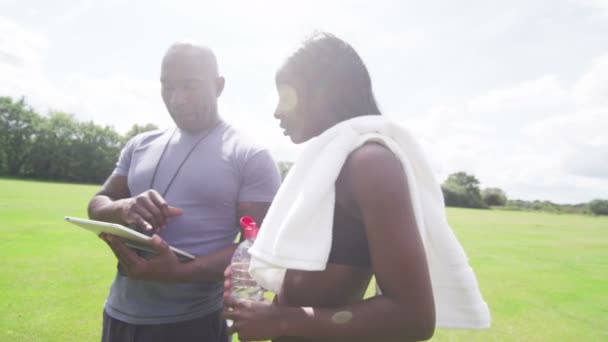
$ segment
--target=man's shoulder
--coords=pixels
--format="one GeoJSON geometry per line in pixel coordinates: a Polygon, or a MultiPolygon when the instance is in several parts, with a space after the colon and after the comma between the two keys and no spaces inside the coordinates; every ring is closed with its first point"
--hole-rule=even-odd
{"type": "Polygon", "coordinates": [[[139,146],[147,144],[155,140],[160,137],[168,131],[167,129],[159,129],[155,130],[149,131],[139,133],[128,140],[127,144],[130,145],[139,146]]]}
{"type": "Polygon", "coordinates": [[[268,149],[260,144],[252,135],[245,131],[241,129],[235,127],[229,123],[225,123],[226,128],[225,128],[223,136],[223,142],[225,147],[229,148],[230,151],[238,155],[244,155],[249,156],[257,153],[263,151],[268,151],[268,149]]]}

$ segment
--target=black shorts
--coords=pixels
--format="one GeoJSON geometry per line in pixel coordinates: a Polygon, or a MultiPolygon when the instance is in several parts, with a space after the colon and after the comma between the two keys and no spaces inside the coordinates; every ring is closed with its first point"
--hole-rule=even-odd
{"type": "Polygon", "coordinates": [[[201,318],[180,322],[164,324],[137,325],[124,322],[111,317],[104,310],[103,319],[102,342],[163,342],[167,341],[172,342],[229,342],[230,340],[226,330],[227,329],[226,322],[221,316],[221,311],[216,312],[201,318]]]}

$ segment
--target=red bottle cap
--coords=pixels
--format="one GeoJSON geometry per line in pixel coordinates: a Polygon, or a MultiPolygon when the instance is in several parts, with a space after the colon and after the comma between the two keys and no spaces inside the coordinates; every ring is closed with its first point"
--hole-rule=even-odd
{"type": "Polygon", "coordinates": [[[252,218],[247,216],[243,216],[240,220],[240,223],[242,228],[243,234],[246,239],[250,239],[252,240],[256,238],[258,233],[259,229],[256,223],[252,218]]]}

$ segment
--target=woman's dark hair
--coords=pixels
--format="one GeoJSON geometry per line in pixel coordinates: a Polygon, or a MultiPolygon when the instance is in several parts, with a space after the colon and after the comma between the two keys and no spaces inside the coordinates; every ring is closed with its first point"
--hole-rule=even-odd
{"type": "MultiPolygon", "coordinates": [[[[304,83],[305,87],[322,91],[326,97],[332,115],[336,115],[340,121],[363,115],[381,115],[373,94],[370,77],[367,68],[358,54],[349,44],[333,35],[325,32],[316,32],[304,41],[303,45],[288,58],[282,70],[286,69],[304,83]]],[[[281,69],[277,76],[281,75],[281,69]]]]}

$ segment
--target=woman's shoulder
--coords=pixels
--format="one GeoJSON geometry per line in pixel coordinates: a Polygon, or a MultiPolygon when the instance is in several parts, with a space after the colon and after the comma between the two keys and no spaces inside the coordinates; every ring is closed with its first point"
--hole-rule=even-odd
{"type": "Polygon", "coordinates": [[[345,163],[345,166],[362,166],[371,162],[380,162],[392,160],[398,160],[395,154],[386,146],[380,142],[372,141],[368,141],[359,147],[353,150],[349,155],[345,163]]]}
{"type": "Polygon", "coordinates": [[[382,183],[395,184],[402,180],[403,172],[400,161],[392,151],[382,144],[374,142],[369,142],[353,150],[348,156],[336,181],[336,201],[340,203],[343,207],[348,208],[356,217],[360,209],[360,200],[358,197],[364,196],[371,191],[375,191],[385,187],[382,183]]]}
{"type": "Polygon", "coordinates": [[[363,180],[370,177],[374,178],[387,172],[393,170],[398,169],[402,172],[401,164],[398,158],[389,148],[382,144],[377,142],[368,142],[352,151],[347,158],[342,169],[341,175],[348,180],[363,180]]]}

